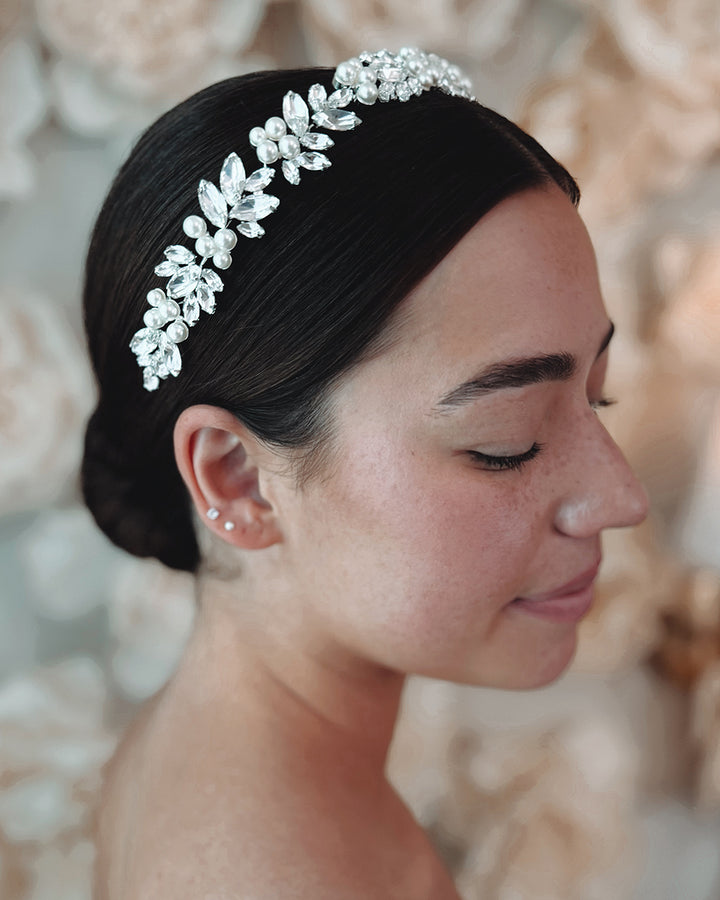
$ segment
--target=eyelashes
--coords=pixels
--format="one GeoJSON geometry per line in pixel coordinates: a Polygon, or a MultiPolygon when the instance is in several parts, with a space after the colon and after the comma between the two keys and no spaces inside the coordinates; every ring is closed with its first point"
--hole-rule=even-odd
{"type": "MultiPolygon", "coordinates": [[[[486,470],[519,470],[538,455],[544,447],[543,443],[535,442],[528,450],[521,454],[509,456],[495,456],[481,453],[480,451],[472,450],[467,451],[473,460],[486,470]]],[[[614,405],[618,401],[607,397],[602,397],[588,402],[594,411],[614,405]]]]}

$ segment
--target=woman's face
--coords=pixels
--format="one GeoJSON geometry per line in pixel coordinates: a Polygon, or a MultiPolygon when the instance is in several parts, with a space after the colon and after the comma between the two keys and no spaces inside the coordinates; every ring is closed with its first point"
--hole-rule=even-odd
{"type": "Polygon", "coordinates": [[[418,286],[403,307],[394,345],[352,371],[336,389],[334,459],[325,476],[277,496],[292,579],[307,613],[333,647],[397,670],[465,683],[514,688],[536,687],[555,678],[569,663],[575,650],[577,625],[590,603],[602,529],[637,524],[647,515],[647,497],[598,417],[596,406],[602,399],[610,323],[601,298],[592,246],[578,214],[560,189],[528,190],[505,200],[484,217],[418,286]]]}

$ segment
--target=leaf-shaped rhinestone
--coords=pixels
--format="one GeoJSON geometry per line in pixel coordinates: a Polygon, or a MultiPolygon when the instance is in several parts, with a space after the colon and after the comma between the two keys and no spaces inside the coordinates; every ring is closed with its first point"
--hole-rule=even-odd
{"type": "Polygon", "coordinates": [[[254,192],[262,190],[270,184],[276,174],[275,169],[268,167],[261,167],[253,172],[248,178],[245,184],[245,190],[249,192],[254,192]]]}
{"type": "Polygon", "coordinates": [[[181,368],[181,356],[178,347],[173,342],[169,342],[163,351],[163,362],[169,373],[175,376],[179,375],[181,368]]]}
{"type": "Polygon", "coordinates": [[[327,100],[327,93],[325,87],[319,84],[315,84],[311,86],[308,95],[308,100],[313,111],[317,112],[321,110],[326,106],[327,100]]]}
{"type": "Polygon", "coordinates": [[[277,197],[258,192],[242,200],[235,206],[231,212],[231,216],[241,221],[245,221],[254,222],[267,216],[273,212],[279,205],[279,201],[277,197]]]}
{"type": "Polygon", "coordinates": [[[174,299],[187,296],[195,290],[199,279],[201,270],[199,266],[188,266],[177,273],[167,285],[167,292],[170,297],[174,299]]]}
{"type": "Polygon", "coordinates": [[[334,146],[334,142],[330,137],[330,136],[320,132],[307,132],[301,139],[301,144],[305,147],[315,150],[323,150],[328,149],[334,146]]]}
{"type": "Polygon", "coordinates": [[[243,222],[237,226],[237,229],[240,233],[249,238],[255,238],[263,236],[265,232],[264,228],[255,222],[243,222]]]}
{"type": "Polygon", "coordinates": [[[207,313],[214,313],[215,309],[215,295],[206,283],[200,282],[197,288],[196,295],[201,308],[207,313]]]}
{"type": "Polygon", "coordinates": [[[185,265],[193,263],[195,260],[195,255],[188,249],[180,245],[173,245],[165,249],[164,254],[167,260],[178,265],[185,265]]]}
{"type": "Polygon", "coordinates": [[[203,269],[202,276],[204,280],[213,292],[218,293],[223,291],[224,286],[222,281],[218,274],[213,269],[203,269]]]}
{"type": "Polygon", "coordinates": [[[309,111],[307,105],[300,95],[290,90],[285,96],[283,100],[283,117],[291,130],[299,137],[305,134],[308,129],[309,123],[309,111]]]}
{"type": "Polygon", "coordinates": [[[245,170],[242,162],[236,153],[231,153],[225,160],[220,175],[220,184],[222,193],[226,201],[228,206],[232,207],[240,200],[245,186],[245,170]]]}
{"type": "Polygon", "coordinates": [[[303,167],[309,170],[318,171],[328,168],[331,164],[330,160],[322,153],[312,152],[306,152],[301,154],[296,158],[296,162],[303,167]]]}
{"type": "Polygon", "coordinates": [[[144,328],[135,333],[130,343],[130,349],[138,357],[140,364],[147,365],[149,356],[158,348],[164,334],[156,329],[144,328]]]}
{"type": "Polygon", "coordinates": [[[354,94],[353,89],[349,87],[345,87],[335,91],[327,98],[327,106],[334,108],[342,108],[347,106],[354,98],[354,94]]]}
{"type": "Polygon", "coordinates": [[[154,268],[155,274],[161,277],[172,277],[180,270],[180,266],[167,260],[164,261],[154,268]]]}
{"type": "Polygon", "coordinates": [[[297,157],[297,162],[292,160],[284,159],[282,162],[282,172],[287,181],[295,185],[300,184],[300,175],[298,163],[301,157],[297,157]]]}
{"type": "Polygon", "coordinates": [[[183,317],[188,325],[193,326],[198,321],[200,308],[196,295],[192,294],[186,298],[183,304],[183,317]]]}
{"type": "Polygon", "coordinates": [[[317,125],[327,128],[331,130],[344,131],[353,129],[362,121],[354,112],[329,108],[314,113],[313,120],[317,125]]]}
{"type": "Polygon", "coordinates": [[[224,228],[227,222],[227,204],[223,195],[217,187],[210,182],[203,179],[200,183],[198,194],[200,205],[205,216],[210,222],[220,228],[224,228]]]}

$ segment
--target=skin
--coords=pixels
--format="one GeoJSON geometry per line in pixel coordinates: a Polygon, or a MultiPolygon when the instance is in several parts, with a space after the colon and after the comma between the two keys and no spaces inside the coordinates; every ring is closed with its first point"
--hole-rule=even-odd
{"type": "Polygon", "coordinates": [[[411,294],[396,317],[392,345],[345,376],[333,396],[334,442],[328,468],[299,489],[287,465],[223,410],[203,405],[184,410],[175,427],[177,464],[201,516],[213,505],[222,515],[206,526],[237,550],[243,575],[236,583],[203,581],[197,622],[177,672],[127,741],[112,785],[132,776],[145,786],[123,820],[147,836],[137,844],[126,896],[144,896],[141,884],[173,884],[167,896],[184,897],[176,875],[185,860],[196,885],[251,885],[258,898],[295,884],[295,897],[457,897],[451,881],[423,833],[385,778],[384,768],[407,672],[469,684],[524,690],[549,683],[569,665],[576,647],[577,623],[546,621],[518,609],[513,598],[555,590],[598,562],[602,529],[638,524],[647,514],[647,497],[592,406],[601,399],[608,350],[596,357],[608,329],[592,247],[580,217],[561,190],[550,186],[509,197],[486,215],[411,294]],[[451,409],[438,409],[439,400],[489,364],[526,355],[571,353],[578,362],[572,378],[491,392],[451,409]],[[538,442],[542,450],[519,469],[498,471],[471,454],[521,455],[538,442]],[[150,826],[155,810],[170,802],[171,814],[160,829],[150,826]],[[240,841],[245,851],[228,863],[228,848],[240,841]],[[168,872],[156,860],[172,858],[168,872]]]}

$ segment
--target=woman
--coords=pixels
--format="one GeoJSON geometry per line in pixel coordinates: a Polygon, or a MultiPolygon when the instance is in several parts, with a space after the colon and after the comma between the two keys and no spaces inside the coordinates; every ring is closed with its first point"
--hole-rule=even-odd
{"type": "Polygon", "coordinates": [[[144,707],[108,770],[99,822],[97,898],[457,898],[451,877],[383,773],[406,674],[415,673],[462,683],[520,689],[545,685],[566,669],[575,649],[577,624],[590,606],[603,528],[636,525],[646,514],[646,496],[598,418],[612,327],[603,306],[591,244],[576,210],[578,190],[569,174],[520,128],[470,98],[463,76],[443,61],[412,50],[397,56],[364,54],[332,72],[322,69],[264,73],[217,83],[167,113],[142,137],[118,175],[96,224],[87,262],[85,305],[87,337],[101,395],[86,434],[83,485],[86,501],[104,532],[122,548],[197,574],[198,619],[170,683],[144,707]],[[271,215],[261,240],[252,210],[271,215]]]}

